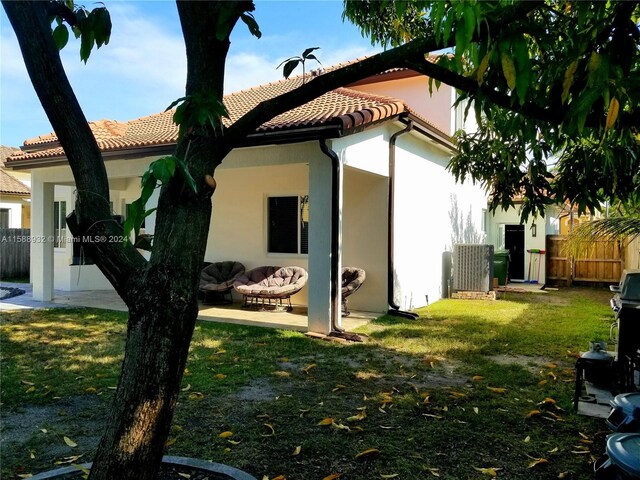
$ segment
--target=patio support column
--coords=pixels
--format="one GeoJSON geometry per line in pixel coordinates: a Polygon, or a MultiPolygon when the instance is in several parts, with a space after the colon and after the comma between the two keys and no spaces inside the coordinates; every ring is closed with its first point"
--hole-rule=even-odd
{"type": "MultiPolygon", "coordinates": [[[[309,273],[308,300],[308,330],[315,333],[329,334],[332,330],[331,265],[332,223],[332,161],[325,156],[311,158],[309,166],[309,194],[310,224],[308,266],[309,273]]],[[[340,244],[341,235],[340,229],[338,229],[338,240],[340,244]]],[[[340,295],[339,288],[337,294],[340,295]]]]}
{"type": "Polygon", "coordinates": [[[35,180],[32,174],[32,186],[31,201],[32,205],[31,234],[31,247],[30,274],[33,287],[33,299],[40,301],[49,301],[53,299],[54,261],[54,245],[53,241],[54,231],[53,206],[54,200],[54,184],[35,180]]]}

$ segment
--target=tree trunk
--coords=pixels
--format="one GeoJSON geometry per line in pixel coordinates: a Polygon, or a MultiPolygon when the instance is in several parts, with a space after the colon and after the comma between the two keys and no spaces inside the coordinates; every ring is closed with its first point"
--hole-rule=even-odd
{"type": "Polygon", "coordinates": [[[150,480],[154,478],[162,458],[164,445],[168,436],[198,312],[197,294],[199,277],[205,250],[211,212],[211,191],[197,195],[189,190],[185,192],[181,181],[175,180],[163,189],[159,202],[155,235],[165,240],[154,251],[144,274],[130,282],[134,285],[129,297],[129,316],[126,344],[121,376],[105,433],[100,442],[90,475],[90,480],[150,480]]]}

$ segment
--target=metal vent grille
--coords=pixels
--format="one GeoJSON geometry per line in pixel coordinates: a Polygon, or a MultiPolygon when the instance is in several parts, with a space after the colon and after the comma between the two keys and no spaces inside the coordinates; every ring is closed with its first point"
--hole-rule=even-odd
{"type": "Polygon", "coordinates": [[[493,289],[493,245],[479,244],[454,244],[453,267],[453,291],[466,291],[487,292],[493,289]]]}

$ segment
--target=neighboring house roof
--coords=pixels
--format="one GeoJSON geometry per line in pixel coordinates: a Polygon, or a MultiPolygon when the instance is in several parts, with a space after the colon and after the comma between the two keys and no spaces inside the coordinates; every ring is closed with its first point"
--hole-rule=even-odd
{"type": "MultiPolygon", "coordinates": [[[[450,136],[416,114],[400,99],[367,93],[347,88],[338,88],[294,109],[277,116],[261,125],[254,133],[263,134],[329,126],[334,126],[344,131],[366,126],[404,114],[410,114],[427,128],[448,142],[450,136]]],[[[102,120],[88,123],[101,150],[105,152],[127,150],[176,144],[178,137],[178,128],[173,122],[173,110],[125,122],[102,120]]],[[[224,96],[224,102],[229,112],[229,119],[223,119],[226,126],[230,125],[263,101],[270,99],[299,87],[304,81],[301,75],[289,79],[273,82],[224,96]]],[[[12,157],[10,163],[16,167],[27,164],[31,166],[52,160],[65,158],[54,132],[24,141],[23,152],[12,157]]],[[[307,73],[307,79],[323,74],[321,69],[307,73]]],[[[342,64],[330,68],[331,70],[343,66],[342,64]]]]}
{"type": "Polygon", "coordinates": [[[0,194],[5,195],[30,195],[30,189],[24,184],[4,170],[5,160],[12,154],[20,151],[19,149],[11,147],[0,146],[0,194]]]}

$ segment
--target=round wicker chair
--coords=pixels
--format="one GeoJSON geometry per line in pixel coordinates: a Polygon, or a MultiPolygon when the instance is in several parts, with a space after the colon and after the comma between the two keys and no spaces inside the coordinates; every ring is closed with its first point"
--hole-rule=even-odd
{"type": "Polygon", "coordinates": [[[348,299],[346,298],[356,292],[363,284],[366,278],[365,270],[354,267],[344,267],[342,270],[342,287],[341,291],[342,297],[342,315],[347,317],[350,313],[347,307],[348,299]]]}
{"type": "Polygon", "coordinates": [[[278,309],[283,306],[283,300],[287,300],[288,304],[286,310],[291,312],[292,308],[290,297],[301,290],[306,284],[308,277],[306,270],[300,267],[294,266],[283,267],[277,266],[261,266],[245,272],[238,277],[233,284],[234,290],[244,296],[244,307],[258,306],[264,309],[271,307],[278,309]]]}
{"type": "Polygon", "coordinates": [[[205,266],[201,273],[200,284],[199,288],[203,299],[203,303],[209,304],[232,303],[232,296],[233,282],[246,271],[242,263],[235,261],[223,261],[211,263],[205,266]],[[224,298],[227,293],[229,295],[229,299],[224,298]]]}

